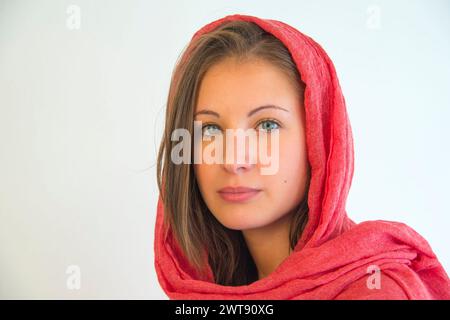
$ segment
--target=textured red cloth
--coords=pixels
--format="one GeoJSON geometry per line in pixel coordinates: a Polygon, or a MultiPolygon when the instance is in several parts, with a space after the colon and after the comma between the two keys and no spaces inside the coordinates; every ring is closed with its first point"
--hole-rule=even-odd
{"type": "Polygon", "coordinates": [[[294,28],[282,22],[245,15],[229,15],[206,25],[194,34],[193,38],[210,31],[224,22],[232,20],[252,21],[279,39],[290,51],[306,86],[304,101],[306,112],[306,138],[311,171],[311,183],[308,197],[309,220],[293,252],[269,276],[245,286],[224,286],[213,283],[211,270],[208,265],[209,279],[199,279],[190,267],[170,233],[167,239],[163,239],[163,205],[160,197],[158,201],[154,245],[155,255],[155,267],[160,284],[170,299],[450,299],[450,284],[448,276],[425,239],[412,229],[403,223],[378,220],[356,224],[347,216],[345,205],[354,170],[354,160],[352,132],[344,100],[333,63],[319,44],[294,28]],[[370,266],[378,266],[381,288],[374,288],[367,284],[372,275],[370,266]]]}

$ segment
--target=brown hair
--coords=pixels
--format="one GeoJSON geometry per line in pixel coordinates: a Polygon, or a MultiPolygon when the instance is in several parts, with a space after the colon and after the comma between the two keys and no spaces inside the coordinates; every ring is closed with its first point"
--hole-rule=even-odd
{"type": "MultiPolygon", "coordinates": [[[[258,279],[257,269],[247,247],[241,231],[228,229],[219,222],[209,210],[204,201],[198,187],[194,172],[193,164],[174,164],[170,159],[171,150],[177,142],[171,140],[172,131],[179,128],[187,129],[193,138],[194,122],[194,112],[201,80],[209,68],[226,58],[233,57],[242,62],[247,59],[258,58],[272,63],[286,73],[297,88],[303,101],[304,84],[288,50],[281,41],[252,22],[232,21],[223,24],[211,32],[201,35],[191,42],[177,63],[173,73],[168,97],[164,131],[158,154],[157,165],[157,174],[158,186],[164,207],[164,224],[170,227],[174,236],[187,259],[199,274],[203,274],[206,260],[209,262],[216,284],[236,286],[249,284],[258,279]]],[[[289,242],[293,250],[306,224],[308,217],[307,197],[310,179],[308,179],[305,197],[297,207],[291,223],[289,242]]]]}

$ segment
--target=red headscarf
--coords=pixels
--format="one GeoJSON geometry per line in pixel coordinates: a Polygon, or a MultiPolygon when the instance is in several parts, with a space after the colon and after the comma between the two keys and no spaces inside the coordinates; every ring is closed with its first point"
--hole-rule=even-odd
{"type": "Polygon", "coordinates": [[[194,34],[193,39],[212,30],[227,21],[240,20],[253,22],[280,40],[290,52],[306,86],[304,100],[306,119],[306,139],[311,172],[311,181],[308,195],[309,219],[300,239],[292,252],[270,275],[249,285],[237,286],[225,286],[214,283],[210,267],[206,266],[209,275],[207,279],[198,278],[180,250],[170,231],[164,239],[163,217],[164,213],[162,201],[158,200],[154,247],[156,272],[162,288],[171,299],[450,299],[450,284],[448,276],[425,239],[412,229],[403,223],[378,220],[356,224],[347,216],[345,205],[354,170],[354,153],[351,127],[344,100],[333,63],[319,44],[309,37],[283,22],[238,14],[227,16],[206,25],[194,34]],[[380,276],[378,285],[374,276],[380,276]]]}

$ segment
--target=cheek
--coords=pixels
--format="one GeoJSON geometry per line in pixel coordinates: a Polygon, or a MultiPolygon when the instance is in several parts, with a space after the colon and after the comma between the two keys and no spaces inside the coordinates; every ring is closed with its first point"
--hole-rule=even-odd
{"type": "Polygon", "coordinates": [[[279,168],[278,172],[275,176],[277,177],[277,185],[284,190],[291,190],[290,193],[295,190],[298,190],[303,187],[307,176],[307,156],[304,141],[299,134],[290,139],[288,137],[280,141],[279,148],[279,168]]]}
{"type": "Polygon", "coordinates": [[[209,191],[211,190],[215,190],[214,182],[217,181],[213,178],[218,175],[214,173],[216,165],[199,164],[195,164],[194,167],[194,171],[197,182],[198,185],[200,190],[204,197],[207,197],[209,191]]]}
{"type": "Polygon", "coordinates": [[[204,177],[206,177],[203,166],[198,164],[194,164],[193,166],[194,168],[194,173],[197,183],[201,190],[204,183],[204,177]]]}

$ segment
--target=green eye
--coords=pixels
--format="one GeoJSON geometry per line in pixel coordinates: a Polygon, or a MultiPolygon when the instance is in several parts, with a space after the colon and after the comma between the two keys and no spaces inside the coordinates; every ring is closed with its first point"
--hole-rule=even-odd
{"type": "Polygon", "coordinates": [[[215,135],[220,134],[220,129],[217,125],[211,124],[207,124],[202,127],[203,136],[204,135],[211,136],[215,135]]]}
{"type": "Polygon", "coordinates": [[[267,131],[270,132],[273,130],[279,129],[279,124],[276,122],[272,120],[267,120],[263,121],[258,125],[262,127],[262,129],[267,131]]]}

